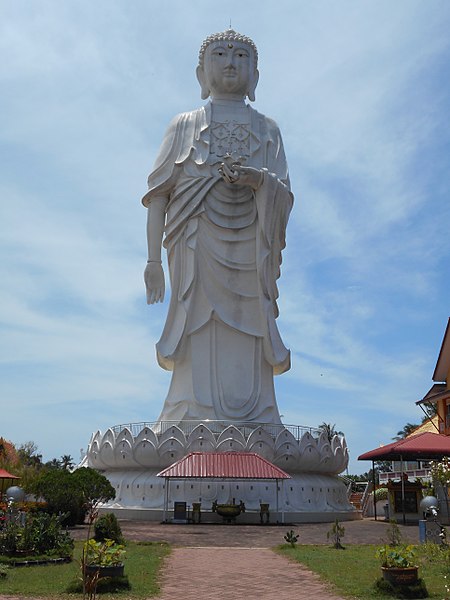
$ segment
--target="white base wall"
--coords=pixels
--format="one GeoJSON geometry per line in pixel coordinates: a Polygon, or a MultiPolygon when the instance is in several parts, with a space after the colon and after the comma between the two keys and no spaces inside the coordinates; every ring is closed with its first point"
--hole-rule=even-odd
{"type": "MultiPolygon", "coordinates": [[[[270,524],[319,523],[327,523],[334,522],[336,518],[340,521],[349,521],[362,519],[362,514],[358,511],[351,511],[327,513],[323,512],[277,512],[270,510],[270,524]]],[[[118,518],[122,520],[155,522],[162,523],[164,520],[164,511],[156,509],[147,509],[108,507],[103,507],[99,509],[100,514],[112,511],[118,518]]],[[[236,519],[236,524],[260,524],[260,519],[259,512],[248,512],[248,511],[239,515],[236,519]]],[[[201,523],[223,523],[223,518],[216,514],[209,511],[202,511],[201,519],[201,523]]],[[[173,509],[166,514],[166,522],[169,523],[173,522],[173,509]]]]}
{"type": "MultiPolygon", "coordinates": [[[[189,510],[194,502],[201,502],[202,520],[221,521],[221,517],[211,512],[212,503],[216,501],[220,504],[245,502],[246,512],[238,517],[237,522],[259,522],[260,503],[268,503],[272,522],[281,521],[283,512],[286,521],[309,522],[330,522],[336,519],[345,520],[361,518],[357,510],[349,503],[345,485],[337,476],[312,473],[293,474],[291,479],[278,482],[278,489],[275,481],[231,480],[200,480],[196,479],[170,480],[168,487],[167,520],[173,515],[174,502],[186,502],[189,510]]],[[[116,500],[102,506],[102,511],[111,511],[123,518],[163,521],[163,517],[166,480],[156,476],[157,470],[112,470],[103,472],[116,489],[116,500]]]]}

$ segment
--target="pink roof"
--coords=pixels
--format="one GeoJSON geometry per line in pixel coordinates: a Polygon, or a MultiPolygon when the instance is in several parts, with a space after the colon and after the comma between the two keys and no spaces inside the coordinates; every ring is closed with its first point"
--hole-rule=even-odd
{"type": "Polygon", "coordinates": [[[3,469],[0,469],[0,479],[20,479],[20,477],[10,474],[10,473],[3,469]]]}
{"type": "Polygon", "coordinates": [[[192,452],[159,473],[156,476],[170,478],[204,478],[243,479],[286,479],[291,478],[288,474],[262,457],[255,453],[241,452],[222,452],[218,453],[208,452],[192,452]]]}
{"type": "Polygon", "coordinates": [[[423,432],[369,451],[359,456],[357,460],[395,460],[401,457],[406,458],[424,458],[429,459],[436,458],[440,458],[444,456],[450,456],[450,436],[443,435],[429,432],[423,432]]]}

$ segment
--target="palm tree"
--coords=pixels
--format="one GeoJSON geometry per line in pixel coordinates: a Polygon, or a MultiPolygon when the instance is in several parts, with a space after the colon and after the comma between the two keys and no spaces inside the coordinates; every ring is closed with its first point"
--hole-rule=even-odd
{"type": "Polygon", "coordinates": [[[71,470],[75,465],[71,456],[72,455],[62,455],[60,460],[61,468],[67,470],[71,470]]]}
{"type": "Polygon", "coordinates": [[[406,423],[403,428],[403,429],[397,432],[396,436],[392,438],[394,441],[398,441],[402,439],[404,439],[410,435],[419,425],[410,423],[406,423]]]}
{"type": "Polygon", "coordinates": [[[318,429],[326,433],[329,442],[331,443],[331,442],[335,435],[343,436],[345,434],[341,431],[337,431],[336,429],[336,425],[334,424],[324,422],[320,425],[319,425],[318,429]]]}

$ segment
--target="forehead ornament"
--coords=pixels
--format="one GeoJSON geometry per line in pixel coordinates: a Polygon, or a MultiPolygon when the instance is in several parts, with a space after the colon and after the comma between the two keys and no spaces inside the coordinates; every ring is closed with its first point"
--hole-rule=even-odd
{"type": "Polygon", "coordinates": [[[205,52],[209,45],[214,42],[226,42],[229,48],[233,48],[233,42],[243,43],[252,48],[254,55],[255,69],[257,65],[258,55],[256,45],[251,38],[237,32],[230,28],[222,32],[216,33],[209,36],[202,43],[199,53],[199,64],[202,68],[205,52]]]}

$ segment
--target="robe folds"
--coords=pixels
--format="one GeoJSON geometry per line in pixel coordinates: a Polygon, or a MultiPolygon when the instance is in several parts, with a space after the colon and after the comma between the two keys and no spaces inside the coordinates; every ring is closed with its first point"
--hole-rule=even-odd
{"type": "Polygon", "coordinates": [[[285,231],[293,200],[289,185],[288,170],[280,133],[274,122],[248,106],[250,129],[250,155],[245,164],[263,170],[262,184],[255,192],[247,186],[225,183],[219,174],[217,157],[210,153],[211,105],[179,115],[169,125],[153,170],[148,179],[149,190],[141,202],[147,207],[155,197],[167,197],[164,245],[167,251],[171,286],[171,296],[165,327],[156,348],[159,365],[173,372],[169,391],[159,421],[210,420],[269,423],[280,423],[272,376],[290,369],[290,353],[283,343],[276,324],[278,291],[276,282],[280,274],[281,253],[285,245],[285,231]]]}

